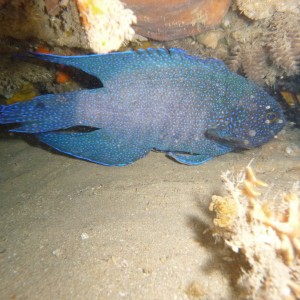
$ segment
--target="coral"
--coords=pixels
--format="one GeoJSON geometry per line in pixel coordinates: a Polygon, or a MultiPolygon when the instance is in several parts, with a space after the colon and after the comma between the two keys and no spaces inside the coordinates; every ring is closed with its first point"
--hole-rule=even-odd
{"type": "Polygon", "coordinates": [[[204,57],[212,57],[224,60],[232,71],[241,73],[251,80],[262,86],[276,87],[278,79],[285,78],[288,76],[300,74],[299,66],[300,58],[300,19],[300,13],[282,12],[277,12],[271,17],[260,20],[250,21],[238,14],[232,7],[226,15],[220,26],[211,30],[207,30],[195,36],[177,40],[161,43],[155,42],[160,47],[177,47],[185,49],[191,54],[200,55],[204,57]]]}
{"type": "Polygon", "coordinates": [[[279,248],[282,254],[284,261],[287,265],[291,266],[298,255],[299,257],[300,251],[300,222],[299,199],[295,193],[289,193],[285,195],[284,199],[288,204],[288,208],[281,214],[277,215],[268,211],[263,207],[254,199],[252,199],[252,208],[251,217],[258,220],[262,221],[262,223],[274,229],[279,237],[281,241],[279,248]]]}
{"type": "Polygon", "coordinates": [[[267,188],[267,183],[257,179],[253,170],[249,166],[235,178],[228,172],[223,173],[222,178],[228,193],[226,197],[213,196],[210,209],[218,215],[214,221],[214,236],[224,239],[225,243],[235,252],[243,254],[250,267],[241,266],[243,273],[239,280],[239,284],[245,292],[247,299],[296,299],[300,297],[300,266],[299,262],[300,246],[300,214],[299,183],[294,184],[293,189],[279,199],[267,197],[267,193],[263,193],[258,189],[267,188]]]}
{"type": "Polygon", "coordinates": [[[267,0],[269,1],[263,0],[236,0],[236,3],[240,11],[250,19],[257,20],[272,17],[274,13],[279,12],[292,12],[299,13],[300,11],[299,0],[267,0]]]}
{"type": "Polygon", "coordinates": [[[213,0],[209,1],[205,0],[192,0],[188,1],[184,0],[173,0],[169,1],[161,0],[124,0],[128,7],[132,9],[137,16],[137,24],[135,27],[136,32],[141,35],[152,39],[164,41],[176,39],[197,34],[204,31],[206,27],[214,26],[220,23],[227,12],[230,4],[230,0],[213,0]]]}
{"type": "Polygon", "coordinates": [[[274,15],[270,22],[269,28],[270,32],[266,35],[266,43],[269,49],[270,55],[272,59],[278,67],[283,69],[287,75],[292,75],[299,74],[300,70],[300,34],[299,30],[300,26],[300,14],[288,13],[279,13],[274,15]]]}
{"type": "Polygon", "coordinates": [[[265,49],[262,45],[257,43],[253,44],[250,43],[246,46],[242,45],[242,46],[236,45],[238,46],[233,47],[231,54],[232,54],[228,62],[229,66],[231,70],[237,72],[240,68],[246,74],[247,78],[261,85],[265,83],[274,84],[275,80],[274,72],[270,72],[271,68],[269,67],[267,63],[265,49]]]}
{"type": "Polygon", "coordinates": [[[221,227],[222,228],[224,227],[228,229],[233,223],[234,219],[237,214],[237,205],[235,201],[229,196],[222,197],[220,196],[215,195],[212,197],[212,201],[209,207],[209,210],[215,212],[217,216],[213,221],[215,226],[221,227]]]}
{"type": "Polygon", "coordinates": [[[300,72],[299,64],[300,60],[300,36],[298,28],[300,27],[300,14],[288,12],[276,13],[271,17],[251,24],[238,18],[234,15],[232,20],[233,24],[227,29],[228,35],[228,42],[230,45],[230,54],[227,62],[231,70],[235,71],[242,70],[249,79],[261,85],[267,84],[273,86],[278,78],[285,76],[298,75],[300,72]]]}
{"type": "Polygon", "coordinates": [[[134,37],[134,31],[131,27],[131,24],[136,22],[136,18],[130,9],[125,9],[124,5],[118,0],[113,0],[109,1],[103,0],[98,1],[92,0],[77,0],[77,4],[88,39],[89,45],[94,52],[101,53],[107,53],[114,50],[118,50],[124,42],[129,41],[134,37]]]}

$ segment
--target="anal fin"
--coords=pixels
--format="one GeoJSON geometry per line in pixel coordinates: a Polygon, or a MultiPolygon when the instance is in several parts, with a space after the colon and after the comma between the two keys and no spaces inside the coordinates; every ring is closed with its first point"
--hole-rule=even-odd
{"type": "Polygon", "coordinates": [[[146,149],[132,144],[125,139],[121,140],[116,139],[100,129],[94,131],[85,133],[74,133],[52,132],[36,134],[37,138],[42,142],[64,153],[86,160],[96,163],[109,166],[123,166],[132,163],[147,154],[152,149],[146,149]]]}

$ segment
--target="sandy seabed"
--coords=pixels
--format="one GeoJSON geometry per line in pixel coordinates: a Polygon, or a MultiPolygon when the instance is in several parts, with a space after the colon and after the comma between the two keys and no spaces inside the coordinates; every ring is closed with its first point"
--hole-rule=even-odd
{"type": "Polygon", "coordinates": [[[254,158],[252,165],[259,178],[272,185],[272,193],[288,191],[294,182],[300,179],[300,130],[288,127],[278,137],[262,147],[238,153],[230,153],[198,166],[185,166],[166,158],[163,153],[151,153],[144,158],[127,167],[106,167],[70,157],[29,144],[23,140],[15,138],[4,138],[0,140],[0,299],[201,299],[233,299],[237,297],[234,286],[239,274],[239,265],[227,257],[228,253],[221,242],[216,244],[208,228],[212,225],[213,214],[207,210],[213,194],[225,195],[220,176],[223,171],[230,170],[236,173],[240,171],[254,158]]]}

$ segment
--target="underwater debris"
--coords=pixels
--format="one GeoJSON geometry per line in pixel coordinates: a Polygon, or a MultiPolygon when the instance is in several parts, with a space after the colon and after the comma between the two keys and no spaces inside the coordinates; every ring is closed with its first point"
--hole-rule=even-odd
{"type": "Polygon", "coordinates": [[[204,31],[208,27],[218,25],[226,14],[230,5],[231,0],[213,0],[209,1],[205,0],[192,0],[188,1],[184,0],[173,0],[169,1],[155,0],[124,0],[128,7],[133,10],[137,17],[137,23],[134,27],[137,33],[143,36],[157,40],[164,41],[177,39],[197,34],[204,31]]]}
{"type": "Polygon", "coordinates": [[[243,274],[239,279],[238,284],[245,294],[242,299],[298,299],[300,295],[300,266],[299,262],[300,246],[300,215],[299,182],[294,184],[291,190],[278,200],[271,193],[263,193],[262,188],[266,188],[267,184],[257,178],[252,168],[248,166],[244,172],[239,173],[235,179],[229,171],[222,174],[223,182],[228,193],[225,197],[213,196],[210,206],[210,210],[215,212],[217,216],[214,221],[213,235],[218,238],[222,238],[225,242],[234,252],[243,254],[250,267],[241,266],[243,274]],[[274,197],[270,199],[266,196],[274,197]]]}
{"type": "Polygon", "coordinates": [[[132,10],[125,8],[123,4],[118,0],[107,1],[103,0],[98,1],[92,0],[76,0],[77,6],[80,13],[82,22],[85,29],[90,47],[95,53],[107,53],[114,50],[118,50],[123,44],[133,39],[135,32],[131,27],[132,23],[136,23],[136,18],[132,11],[132,10]]]}

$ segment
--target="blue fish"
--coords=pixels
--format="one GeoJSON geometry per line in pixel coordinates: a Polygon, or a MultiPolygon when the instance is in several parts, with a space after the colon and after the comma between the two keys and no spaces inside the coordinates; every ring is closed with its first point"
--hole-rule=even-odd
{"type": "Polygon", "coordinates": [[[153,149],[165,152],[178,162],[190,165],[201,164],[215,157],[237,149],[247,149],[259,146],[269,141],[282,129],[285,123],[283,112],[277,102],[261,88],[243,77],[229,71],[223,62],[215,59],[204,59],[189,55],[181,49],[149,49],[143,50],[111,53],[104,55],[64,56],[40,54],[33,54],[38,58],[51,62],[75,67],[100,79],[104,87],[58,94],[50,94],[39,96],[30,101],[0,107],[0,124],[19,123],[20,127],[10,131],[34,134],[39,140],[64,153],[96,163],[111,166],[125,166],[143,157],[153,149]],[[93,127],[91,132],[71,132],[67,129],[78,126],[93,127]]]}

